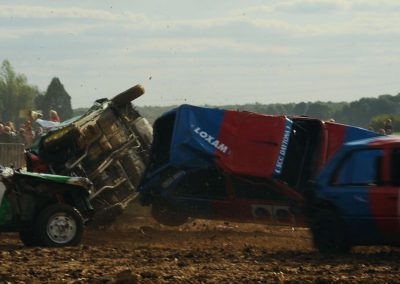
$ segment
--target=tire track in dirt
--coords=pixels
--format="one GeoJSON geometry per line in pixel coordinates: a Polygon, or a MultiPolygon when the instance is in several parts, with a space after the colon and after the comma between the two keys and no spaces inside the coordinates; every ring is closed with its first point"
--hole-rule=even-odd
{"type": "Polygon", "coordinates": [[[0,249],[1,258],[0,271],[0,281],[13,283],[20,282],[57,283],[61,282],[76,283],[96,282],[101,283],[112,283],[116,281],[131,283],[180,283],[230,283],[234,282],[319,283],[377,283],[400,282],[400,250],[386,247],[358,248],[351,254],[346,256],[328,257],[319,254],[312,248],[310,236],[307,229],[295,229],[284,227],[272,227],[249,224],[237,224],[224,222],[196,221],[177,228],[167,228],[154,223],[146,219],[135,219],[128,223],[122,222],[106,230],[87,230],[83,243],[76,247],[58,249],[48,248],[24,248],[15,234],[3,234],[0,249]]]}

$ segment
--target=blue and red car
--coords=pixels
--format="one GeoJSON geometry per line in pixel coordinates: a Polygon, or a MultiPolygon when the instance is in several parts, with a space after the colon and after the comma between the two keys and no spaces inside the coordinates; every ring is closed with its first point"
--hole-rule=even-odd
{"type": "Polygon", "coordinates": [[[142,205],[152,205],[152,214],[158,222],[168,225],[178,225],[184,223],[188,217],[248,222],[288,225],[305,225],[305,219],[302,211],[307,193],[311,189],[312,182],[325,164],[346,142],[367,138],[375,137],[379,134],[363,129],[307,117],[291,117],[280,115],[264,115],[255,113],[183,105],[166,113],[154,122],[154,133],[149,165],[139,188],[142,205]]]}
{"type": "Polygon", "coordinates": [[[345,144],[323,170],[317,180],[308,207],[308,217],[313,235],[315,245],[321,252],[345,252],[355,245],[400,245],[400,137],[388,136],[361,140],[345,144]]]}

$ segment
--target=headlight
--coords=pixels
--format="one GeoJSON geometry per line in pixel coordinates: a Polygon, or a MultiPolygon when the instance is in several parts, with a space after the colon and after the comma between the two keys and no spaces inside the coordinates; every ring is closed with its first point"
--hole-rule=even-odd
{"type": "Polygon", "coordinates": [[[71,126],[66,127],[59,130],[51,134],[49,137],[45,138],[44,143],[46,144],[61,138],[63,136],[70,132],[70,131],[75,127],[71,125],[71,126]]]}

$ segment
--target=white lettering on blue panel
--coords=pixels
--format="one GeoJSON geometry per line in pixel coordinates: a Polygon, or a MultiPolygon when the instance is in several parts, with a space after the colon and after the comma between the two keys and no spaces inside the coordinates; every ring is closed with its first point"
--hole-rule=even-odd
{"type": "Polygon", "coordinates": [[[285,157],[287,150],[290,138],[290,136],[292,128],[292,121],[288,119],[286,119],[285,129],[284,132],[282,141],[281,146],[276,164],[274,171],[275,174],[277,175],[281,174],[285,157]]]}
{"type": "Polygon", "coordinates": [[[229,149],[228,146],[222,143],[217,139],[210,135],[205,131],[200,128],[201,127],[196,127],[195,129],[194,127],[194,132],[211,145],[218,150],[225,154],[228,153],[229,149]]]}

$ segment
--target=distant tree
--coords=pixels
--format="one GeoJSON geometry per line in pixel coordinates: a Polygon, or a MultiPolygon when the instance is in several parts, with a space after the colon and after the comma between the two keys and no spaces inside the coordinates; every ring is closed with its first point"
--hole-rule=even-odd
{"type": "Polygon", "coordinates": [[[52,79],[52,80],[46,91],[45,95],[40,96],[36,97],[35,102],[36,106],[43,111],[44,118],[49,119],[49,110],[55,110],[58,114],[60,116],[61,120],[65,120],[71,118],[73,114],[71,103],[71,98],[58,78],[56,77],[52,79]]]}
{"type": "Polygon", "coordinates": [[[291,114],[296,115],[305,115],[307,113],[308,109],[308,104],[304,102],[302,102],[297,104],[296,104],[293,109],[293,113],[291,114]]]}
{"type": "Polygon", "coordinates": [[[310,103],[307,111],[305,114],[308,116],[314,117],[322,119],[328,119],[332,117],[332,113],[330,108],[326,103],[320,102],[316,102],[314,103],[310,103]]]}
{"type": "Polygon", "coordinates": [[[382,114],[386,114],[391,115],[400,114],[400,93],[396,96],[386,95],[382,95],[377,98],[361,98],[360,100],[354,101],[348,104],[343,106],[343,108],[337,111],[334,116],[336,120],[346,123],[359,126],[366,127],[368,126],[372,117],[382,114]]]}
{"type": "Polygon", "coordinates": [[[22,74],[17,74],[14,70],[9,61],[5,60],[2,63],[0,70],[0,117],[2,121],[12,121],[18,123],[19,119],[19,114],[21,110],[31,110],[34,106],[34,97],[40,94],[36,86],[28,85],[26,77],[22,74]]]}
{"type": "Polygon", "coordinates": [[[89,109],[88,107],[82,107],[74,109],[73,110],[73,117],[85,114],[89,109]]]}
{"type": "MultiPolygon", "coordinates": [[[[383,117],[375,118],[371,121],[372,118],[381,114],[385,114],[383,118],[393,117],[395,130],[400,130],[398,123],[400,112],[400,93],[395,96],[389,95],[383,95],[373,98],[362,98],[356,101],[350,102],[301,102],[296,104],[292,103],[286,104],[263,104],[259,103],[238,105],[232,105],[218,106],[222,109],[229,109],[255,112],[265,114],[305,115],[322,119],[328,119],[332,118],[341,123],[364,127],[368,127],[371,123],[375,126],[382,125],[383,117]]],[[[144,106],[138,108],[142,115],[147,118],[152,122],[163,113],[177,106],[156,107],[158,106],[144,106]]],[[[215,107],[207,105],[206,107],[215,107]]]]}
{"type": "Polygon", "coordinates": [[[388,119],[392,120],[392,124],[394,132],[399,132],[400,128],[400,115],[393,115],[385,114],[381,114],[371,118],[370,125],[373,129],[373,130],[377,131],[382,128],[384,128],[384,122],[388,119]]]}

